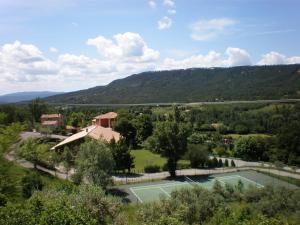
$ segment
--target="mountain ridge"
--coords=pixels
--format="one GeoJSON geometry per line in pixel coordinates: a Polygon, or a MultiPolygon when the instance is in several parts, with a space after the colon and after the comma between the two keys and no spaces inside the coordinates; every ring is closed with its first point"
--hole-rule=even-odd
{"type": "Polygon", "coordinates": [[[53,96],[45,98],[45,101],[52,103],[107,104],[147,103],[160,102],[187,102],[210,101],[237,100],[251,100],[270,99],[293,98],[300,98],[300,64],[295,64],[291,65],[255,66],[245,66],[225,68],[196,68],[176,70],[144,72],[132,75],[122,79],[115,80],[104,86],[98,86],[87,89],[53,96]]]}
{"type": "Polygon", "coordinates": [[[28,101],[34,99],[38,97],[43,98],[59,94],[62,94],[63,92],[42,91],[33,91],[31,92],[18,92],[6,94],[0,96],[0,103],[15,103],[23,101],[28,101]]]}

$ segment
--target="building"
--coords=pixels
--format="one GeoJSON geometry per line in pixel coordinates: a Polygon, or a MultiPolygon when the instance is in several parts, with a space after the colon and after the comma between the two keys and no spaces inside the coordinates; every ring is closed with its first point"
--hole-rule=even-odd
{"type": "Polygon", "coordinates": [[[92,121],[92,125],[96,125],[104,127],[110,127],[110,128],[112,127],[112,123],[117,117],[117,113],[113,112],[109,112],[105,114],[104,114],[94,117],[94,119],[92,121]]]}
{"type": "Polygon", "coordinates": [[[41,122],[41,126],[44,127],[48,127],[52,128],[53,126],[53,128],[57,127],[62,126],[64,125],[64,121],[63,116],[62,114],[42,114],[41,119],[40,117],[41,122]]]}
{"type": "Polygon", "coordinates": [[[52,150],[59,149],[63,148],[66,145],[77,145],[83,142],[85,137],[89,137],[94,139],[97,140],[103,140],[109,142],[114,139],[117,143],[119,141],[121,137],[120,133],[119,133],[115,131],[111,128],[112,122],[116,119],[117,115],[117,113],[111,112],[95,117],[92,122],[92,125],[85,128],[81,129],[81,131],[67,138],[55,146],[51,148],[52,150]]]}

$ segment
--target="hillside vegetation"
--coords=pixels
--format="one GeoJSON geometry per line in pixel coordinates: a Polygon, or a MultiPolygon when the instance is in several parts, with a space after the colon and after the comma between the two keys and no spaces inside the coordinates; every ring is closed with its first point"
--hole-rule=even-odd
{"type": "Polygon", "coordinates": [[[56,103],[93,103],[104,104],[131,103],[154,103],[177,102],[217,101],[228,100],[250,100],[269,99],[300,98],[300,64],[296,65],[257,66],[247,66],[227,68],[204,68],[180,70],[161,71],[153,72],[146,72],[130,76],[124,79],[116,80],[105,86],[100,86],[89,89],[49,97],[45,99],[47,102],[56,103]]]}

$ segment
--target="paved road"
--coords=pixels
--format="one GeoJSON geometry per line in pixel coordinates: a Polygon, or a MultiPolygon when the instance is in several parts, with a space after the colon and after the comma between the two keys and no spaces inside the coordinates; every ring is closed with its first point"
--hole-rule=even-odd
{"type": "Polygon", "coordinates": [[[59,135],[51,134],[48,135],[42,134],[38,132],[22,132],[20,135],[21,139],[24,140],[29,139],[27,138],[32,138],[49,137],[54,139],[58,139],[63,140],[67,138],[68,136],[59,135]]]}

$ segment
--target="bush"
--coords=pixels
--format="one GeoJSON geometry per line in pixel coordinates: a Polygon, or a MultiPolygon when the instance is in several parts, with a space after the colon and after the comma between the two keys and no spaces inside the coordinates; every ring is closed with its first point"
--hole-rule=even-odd
{"type": "Polygon", "coordinates": [[[22,184],[22,191],[23,197],[27,198],[31,197],[31,196],[35,190],[42,190],[43,186],[42,180],[41,180],[40,176],[36,173],[31,173],[23,177],[21,182],[22,184]]]}
{"type": "Polygon", "coordinates": [[[145,166],[144,169],[145,173],[153,173],[160,172],[160,166],[156,165],[147,165],[149,166],[145,166]]]}
{"type": "Polygon", "coordinates": [[[231,167],[236,167],[234,160],[231,160],[231,167]]]}
{"type": "Polygon", "coordinates": [[[203,145],[189,145],[188,148],[189,148],[188,153],[188,157],[190,161],[192,169],[193,168],[204,167],[208,160],[208,153],[207,146],[203,145]]]}
{"type": "Polygon", "coordinates": [[[191,168],[190,164],[184,163],[180,163],[180,161],[177,165],[177,168],[178,170],[183,169],[190,169],[191,168]]]}
{"type": "Polygon", "coordinates": [[[3,194],[1,192],[0,194],[0,207],[3,206],[5,206],[8,201],[7,197],[3,194]]]}
{"type": "Polygon", "coordinates": [[[218,162],[218,167],[223,167],[223,163],[222,159],[219,159],[218,162]]]}
{"type": "Polygon", "coordinates": [[[218,161],[216,157],[214,157],[211,161],[211,166],[214,167],[218,167],[218,161]]]}
{"type": "Polygon", "coordinates": [[[224,166],[226,167],[230,166],[229,165],[228,159],[225,159],[225,161],[224,166]]]}

